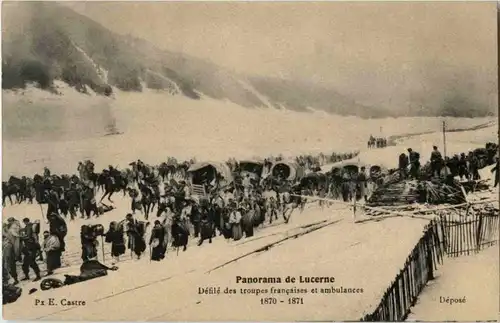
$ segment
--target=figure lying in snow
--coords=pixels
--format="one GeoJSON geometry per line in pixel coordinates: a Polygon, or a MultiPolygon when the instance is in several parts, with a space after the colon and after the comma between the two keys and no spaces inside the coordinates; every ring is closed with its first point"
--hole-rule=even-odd
{"type": "Polygon", "coordinates": [[[80,275],[65,275],[65,280],[63,283],[61,280],[53,278],[49,278],[42,280],[41,285],[40,284],[42,290],[46,290],[54,288],[58,288],[67,285],[69,285],[89,280],[107,275],[107,271],[110,270],[115,271],[119,268],[115,266],[111,267],[108,267],[97,260],[93,259],[94,260],[89,260],[83,263],[80,268],[80,275]]]}
{"type": "Polygon", "coordinates": [[[22,293],[22,289],[19,287],[7,283],[3,283],[2,290],[2,299],[3,305],[15,302],[20,297],[22,293]]]}

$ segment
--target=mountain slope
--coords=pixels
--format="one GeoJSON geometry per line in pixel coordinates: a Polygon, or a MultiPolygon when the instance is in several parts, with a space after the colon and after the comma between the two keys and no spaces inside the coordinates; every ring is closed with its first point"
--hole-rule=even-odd
{"type": "Polygon", "coordinates": [[[199,99],[201,94],[219,100],[228,100],[246,108],[263,107],[283,107],[299,111],[306,111],[310,108],[343,115],[358,115],[364,117],[377,117],[387,115],[383,110],[362,106],[331,89],[308,84],[268,78],[249,77],[231,72],[212,63],[192,57],[158,49],[144,40],[115,34],[92,20],[65,7],[54,3],[35,2],[29,3],[4,4],[3,17],[4,25],[9,27],[2,29],[3,41],[3,89],[24,87],[27,82],[37,83],[42,88],[50,90],[55,79],[60,79],[84,94],[90,89],[99,94],[110,95],[113,87],[126,91],[142,91],[143,86],[153,89],[165,90],[174,95],[181,94],[192,99],[199,99]],[[23,32],[19,32],[19,28],[11,27],[21,25],[23,32]]]}
{"type": "MultiPolygon", "coordinates": [[[[479,104],[460,90],[455,91],[436,107],[425,109],[421,106],[403,107],[396,114],[385,109],[361,104],[329,87],[307,82],[243,75],[233,72],[207,61],[186,55],[159,49],[144,40],[114,33],[86,16],[77,13],[66,6],[51,2],[3,3],[2,18],[3,22],[2,87],[8,89],[24,87],[30,81],[44,89],[53,90],[53,80],[62,80],[84,94],[91,89],[98,94],[110,95],[115,88],[125,91],[142,91],[143,87],[164,91],[172,95],[181,95],[198,101],[203,95],[218,100],[226,100],[247,108],[281,108],[304,112],[314,109],[341,115],[356,115],[362,117],[380,117],[404,115],[431,116],[435,115],[476,117],[491,114],[491,109],[479,104]]],[[[426,98],[431,93],[422,93],[426,98]]]]}

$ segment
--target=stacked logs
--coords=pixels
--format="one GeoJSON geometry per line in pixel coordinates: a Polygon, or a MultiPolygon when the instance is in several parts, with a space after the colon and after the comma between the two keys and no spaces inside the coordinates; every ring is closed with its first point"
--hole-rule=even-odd
{"type": "Polygon", "coordinates": [[[380,187],[374,191],[368,201],[367,206],[387,206],[402,205],[416,203],[441,204],[457,204],[464,203],[466,199],[464,192],[457,181],[450,182],[446,183],[438,181],[427,181],[405,180],[394,183],[389,183],[380,187]]]}
{"type": "Polygon", "coordinates": [[[484,191],[489,190],[490,187],[489,186],[487,182],[487,180],[480,180],[478,181],[467,181],[461,182],[461,184],[464,188],[467,193],[472,192],[484,191]]]}

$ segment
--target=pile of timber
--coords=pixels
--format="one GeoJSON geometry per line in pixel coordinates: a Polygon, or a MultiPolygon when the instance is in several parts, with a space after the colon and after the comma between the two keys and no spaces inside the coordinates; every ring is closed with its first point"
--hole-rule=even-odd
{"type": "Polygon", "coordinates": [[[464,187],[464,188],[467,193],[471,192],[486,191],[490,188],[487,182],[487,180],[479,180],[477,181],[471,180],[469,181],[463,181],[459,183],[464,187]]]}
{"type": "Polygon", "coordinates": [[[372,194],[369,199],[366,205],[369,206],[381,206],[400,205],[404,205],[411,204],[417,201],[418,196],[410,192],[409,186],[407,181],[401,181],[399,182],[387,183],[382,186],[378,187],[372,194]]]}
{"type": "Polygon", "coordinates": [[[494,198],[484,199],[453,205],[447,204],[441,205],[419,204],[417,203],[410,205],[391,206],[377,207],[363,206],[365,218],[356,220],[356,224],[374,220],[378,221],[389,218],[398,217],[406,217],[430,220],[439,217],[446,216],[446,221],[457,222],[462,222],[466,217],[478,214],[485,214],[498,215],[499,210],[498,203],[498,197],[494,198]]]}
{"type": "Polygon", "coordinates": [[[394,183],[388,183],[376,189],[368,200],[367,206],[389,206],[406,205],[414,203],[443,204],[459,204],[466,202],[465,192],[461,187],[459,181],[454,181],[450,183],[446,183],[439,181],[427,181],[405,180],[394,183]]]}
{"type": "Polygon", "coordinates": [[[466,197],[465,192],[458,181],[454,179],[451,183],[447,183],[437,180],[439,181],[423,181],[419,182],[423,187],[423,194],[425,194],[425,200],[421,201],[421,202],[425,201],[426,203],[433,204],[451,204],[451,205],[463,203],[467,201],[466,197]]]}

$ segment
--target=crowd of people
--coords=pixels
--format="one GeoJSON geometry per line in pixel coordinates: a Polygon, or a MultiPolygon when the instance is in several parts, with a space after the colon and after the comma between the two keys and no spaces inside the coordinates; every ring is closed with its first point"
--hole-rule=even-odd
{"type": "Polygon", "coordinates": [[[388,142],[386,138],[380,137],[375,137],[371,135],[367,143],[367,148],[383,148],[387,147],[388,142]]]}
{"type": "MultiPolygon", "coordinates": [[[[302,156],[296,158],[295,162],[311,171],[307,175],[294,181],[270,175],[264,178],[252,178],[247,174],[239,181],[233,181],[223,187],[214,179],[204,195],[194,194],[189,180],[188,169],[195,161],[180,163],[172,159],[157,166],[148,165],[139,160],[130,164],[131,168],[120,170],[116,167],[110,166],[97,175],[94,171],[94,164],[89,161],[79,162],[78,167],[78,176],[54,175],[45,167],[43,176],[37,175],[30,181],[25,176],[19,181],[13,180],[3,184],[8,188],[7,193],[15,192],[17,202],[37,203],[48,206],[43,213],[48,229],[41,233],[41,223],[26,218],[21,222],[12,217],[3,223],[3,282],[19,283],[17,262],[21,262],[22,280],[31,280],[30,271],[34,272],[34,281],[41,280],[41,271],[37,261],[44,261],[48,275],[52,275],[61,265],[61,258],[66,249],[67,221],[77,219],[79,210],[81,218],[95,219],[115,209],[112,194],[122,194],[130,199],[130,210],[121,221],[111,221],[107,230],[101,224],[81,226],[81,260],[86,262],[96,258],[98,253],[98,237],[103,237],[105,242],[110,244],[114,264],[129,250],[132,257],[141,258],[150,245],[150,260],[159,261],[165,258],[168,246],[186,251],[190,237],[197,239],[198,246],[219,236],[237,241],[243,238],[252,237],[255,229],[267,223],[271,224],[281,217],[287,223],[295,209],[304,210],[307,195],[328,199],[339,199],[349,203],[355,200],[367,200],[377,183],[365,167],[334,169],[325,173],[315,172],[321,164],[354,158],[355,153],[316,157],[302,156]],[[152,212],[156,214],[148,240],[146,236],[150,224],[148,220],[152,212]],[[97,197],[98,192],[102,195],[98,202],[97,197]],[[107,197],[109,204],[102,202],[107,197]]],[[[480,178],[478,170],[484,163],[491,164],[492,154],[498,148],[490,146],[486,149],[443,158],[437,146],[433,147],[430,161],[421,167],[420,154],[410,148],[407,153],[399,156],[399,171],[401,179],[439,178],[445,168],[447,175],[476,180],[480,178]]],[[[238,161],[232,160],[226,163],[232,171],[239,171],[238,161]]],[[[264,168],[282,159],[278,157],[264,160],[264,168]]],[[[322,208],[329,203],[321,199],[319,204],[322,208]]],[[[498,156],[495,177],[498,184],[498,156]]]]}
{"type": "Polygon", "coordinates": [[[476,181],[482,179],[478,170],[487,165],[491,165],[498,161],[498,146],[493,143],[487,143],[485,148],[481,148],[465,153],[455,154],[451,157],[447,156],[443,157],[437,146],[433,146],[430,159],[422,168],[420,161],[420,154],[408,147],[408,154],[402,153],[399,157],[399,169],[400,177],[404,179],[408,178],[411,179],[453,178],[458,177],[462,180],[472,180],[476,181]]]}
{"type": "MultiPolygon", "coordinates": [[[[3,281],[8,282],[12,279],[14,284],[19,283],[16,262],[22,261],[23,280],[30,280],[30,270],[34,272],[36,282],[41,276],[37,261],[44,261],[48,276],[61,267],[61,258],[66,249],[67,222],[76,219],[79,211],[81,218],[88,219],[98,218],[115,209],[112,199],[113,194],[122,194],[130,198],[130,212],[120,221],[111,221],[107,231],[100,225],[82,225],[80,234],[82,250],[81,258],[84,262],[97,257],[97,237],[102,236],[111,246],[111,254],[115,262],[128,250],[139,259],[151,245],[151,260],[159,261],[165,258],[167,247],[180,248],[185,251],[190,237],[198,240],[197,244],[210,243],[218,235],[235,240],[253,236],[254,229],[265,223],[272,223],[282,217],[287,223],[293,211],[299,207],[303,209],[305,201],[296,196],[305,193],[326,196],[329,183],[321,181],[299,181],[294,183],[270,176],[258,181],[246,177],[240,182],[233,181],[230,186],[211,185],[205,196],[194,196],[186,172],[195,160],[182,163],[170,158],[167,162],[154,167],[139,160],[130,164],[130,168],[120,170],[116,167],[110,166],[97,175],[94,171],[94,164],[87,160],[77,164],[78,175],[55,175],[46,167],[42,175],[10,179],[4,183],[4,200],[15,198],[18,203],[38,203],[47,208],[42,214],[48,225],[48,230],[40,232],[41,225],[39,221],[32,222],[27,218],[21,223],[14,218],[9,218],[3,225],[3,281]],[[157,213],[148,242],[146,236],[149,216],[153,212],[157,213]],[[142,219],[137,219],[137,212],[141,213],[142,219]],[[98,192],[102,195],[98,201],[98,192]],[[43,240],[38,239],[43,233],[43,240]],[[109,202],[103,202],[106,197],[109,202]]],[[[311,156],[300,156],[294,159],[296,163],[312,172],[318,169],[321,164],[353,158],[357,153],[311,156]]],[[[233,160],[227,163],[232,170],[238,170],[238,163],[233,160]]],[[[265,159],[264,164],[280,161],[282,157],[265,159]]]]}

